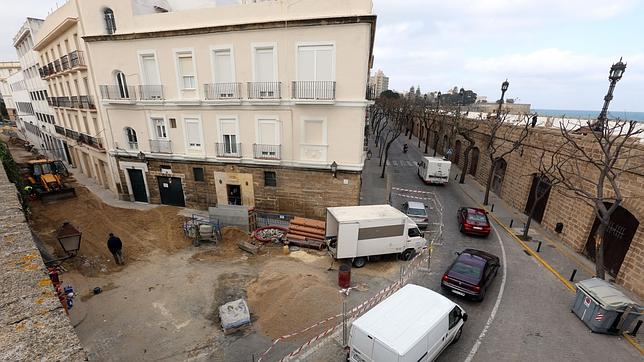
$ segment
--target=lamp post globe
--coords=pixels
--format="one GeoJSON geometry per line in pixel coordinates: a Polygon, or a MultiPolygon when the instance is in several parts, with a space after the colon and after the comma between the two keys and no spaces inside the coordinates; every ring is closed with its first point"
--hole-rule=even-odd
{"type": "Polygon", "coordinates": [[[609,76],[609,80],[614,81],[616,81],[615,82],[620,80],[626,68],[626,63],[621,62],[623,61],[621,57],[620,60],[616,63],[612,65],[610,71],[609,76]]]}

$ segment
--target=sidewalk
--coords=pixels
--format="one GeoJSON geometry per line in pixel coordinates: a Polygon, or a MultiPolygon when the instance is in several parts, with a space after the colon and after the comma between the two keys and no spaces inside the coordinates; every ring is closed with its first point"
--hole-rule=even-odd
{"type": "Polygon", "coordinates": [[[369,205],[386,204],[388,199],[388,190],[390,189],[388,172],[389,174],[389,166],[386,167],[385,178],[380,178],[382,166],[379,166],[379,157],[378,157],[380,149],[376,147],[373,137],[369,137],[368,148],[372,153],[371,159],[364,160],[365,162],[361,177],[362,181],[360,193],[360,205],[369,205]]]}

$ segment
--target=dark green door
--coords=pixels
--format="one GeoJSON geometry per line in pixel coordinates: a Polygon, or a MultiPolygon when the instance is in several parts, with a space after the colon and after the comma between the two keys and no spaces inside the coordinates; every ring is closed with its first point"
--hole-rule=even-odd
{"type": "Polygon", "coordinates": [[[167,205],[179,206],[184,207],[185,203],[184,195],[182,187],[181,179],[176,177],[165,177],[159,176],[158,181],[160,193],[161,203],[167,205]]]}

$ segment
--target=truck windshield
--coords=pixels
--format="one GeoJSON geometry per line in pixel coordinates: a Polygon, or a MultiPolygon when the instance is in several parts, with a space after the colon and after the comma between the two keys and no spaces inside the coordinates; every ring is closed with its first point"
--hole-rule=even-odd
{"type": "Polygon", "coordinates": [[[408,236],[411,237],[417,237],[422,236],[422,234],[418,228],[410,228],[408,231],[408,236]]]}

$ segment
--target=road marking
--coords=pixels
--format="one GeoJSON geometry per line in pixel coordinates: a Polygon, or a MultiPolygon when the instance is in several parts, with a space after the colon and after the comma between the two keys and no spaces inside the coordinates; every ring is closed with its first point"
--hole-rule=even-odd
{"type": "Polygon", "coordinates": [[[623,337],[632,345],[642,354],[644,354],[644,348],[642,348],[637,341],[632,337],[626,333],[623,333],[623,337]]]}
{"type": "Polygon", "coordinates": [[[477,352],[493,321],[498,310],[504,292],[507,276],[506,277],[507,267],[507,261],[505,249],[501,238],[496,228],[493,224],[491,225],[495,232],[498,241],[501,247],[502,252],[503,264],[503,270],[502,281],[499,292],[496,299],[495,304],[485,325],[470,352],[464,362],[471,362],[473,358],[477,352]]]}

